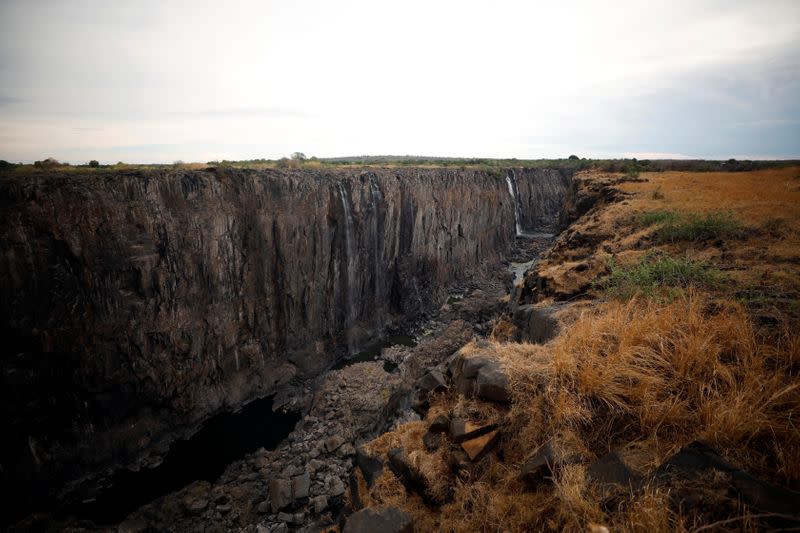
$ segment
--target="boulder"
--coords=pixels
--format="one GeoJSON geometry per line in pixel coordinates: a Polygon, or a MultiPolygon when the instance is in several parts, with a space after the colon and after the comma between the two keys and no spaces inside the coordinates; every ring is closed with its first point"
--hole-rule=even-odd
{"type": "Polygon", "coordinates": [[[344,443],[344,439],[339,435],[333,435],[326,439],[324,443],[325,448],[328,453],[332,453],[337,449],[344,443]]]}
{"type": "Polygon", "coordinates": [[[498,364],[488,365],[482,368],[477,376],[475,384],[475,392],[478,397],[493,402],[506,403],[511,401],[508,378],[498,364]]]}
{"type": "Polygon", "coordinates": [[[337,451],[337,455],[342,458],[350,457],[355,455],[356,451],[354,446],[349,442],[347,442],[340,446],[337,451]]]}
{"type": "Polygon", "coordinates": [[[464,419],[456,418],[451,420],[450,425],[450,435],[454,442],[458,443],[470,439],[483,435],[492,431],[497,428],[497,424],[477,424],[464,419]]]}
{"type": "Polygon", "coordinates": [[[451,363],[448,370],[452,373],[454,386],[458,392],[467,397],[478,397],[490,401],[502,403],[510,402],[511,398],[508,379],[499,361],[491,356],[478,354],[471,356],[459,356],[451,363]]]}
{"type": "Polygon", "coordinates": [[[263,500],[257,505],[256,509],[259,514],[266,514],[270,513],[270,501],[268,500],[263,500]]]}
{"type": "Polygon", "coordinates": [[[512,319],[518,333],[516,340],[522,342],[526,342],[538,344],[544,343],[553,338],[558,332],[558,322],[552,315],[556,309],[553,307],[542,308],[530,304],[518,306],[514,311],[512,319]]]}
{"type": "Polygon", "coordinates": [[[292,483],[287,479],[275,478],[270,481],[270,495],[272,512],[275,513],[288,506],[292,501],[292,483]]]}
{"type": "Polygon", "coordinates": [[[533,487],[545,481],[552,480],[556,473],[562,466],[572,463],[582,462],[583,458],[580,452],[570,447],[562,441],[554,439],[550,439],[539,447],[525,462],[520,469],[520,479],[529,485],[533,487]]]}
{"type": "MultiPolygon", "coordinates": [[[[655,473],[655,480],[658,485],[669,487],[673,506],[689,510],[702,504],[708,506],[707,502],[714,501],[717,509],[727,508],[736,509],[736,501],[720,501],[727,499],[729,494],[738,494],[745,503],[759,511],[789,517],[795,517],[793,526],[800,518],[800,493],[789,490],[766,482],[731,464],[705,443],[696,441],[685,446],[659,466],[655,473]]],[[[788,527],[789,523],[776,520],[771,523],[771,527],[788,527]]]]}
{"type": "Polygon", "coordinates": [[[209,500],[205,498],[195,498],[185,502],[185,508],[188,514],[193,515],[199,515],[207,508],[209,504],[209,500]]]}
{"type": "Polygon", "coordinates": [[[378,458],[369,455],[363,448],[359,447],[356,451],[355,462],[356,466],[360,469],[367,483],[368,487],[371,487],[383,471],[383,462],[378,458]]]}
{"type": "Polygon", "coordinates": [[[447,389],[447,382],[441,371],[435,369],[428,372],[416,381],[415,386],[416,388],[425,393],[436,392],[442,391],[447,389]]]}
{"type": "Polygon", "coordinates": [[[328,498],[324,495],[320,495],[310,499],[309,501],[313,509],[316,514],[321,514],[328,506],[328,498]]]}
{"type": "Polygon", "coordinates": [[[560,466],[560,462],[554,449],[553,441],[548,441],[539,447],[535,453],[522,465],[520,472],[520,478],[530,486],[535,486],[548,479],[552,479],[558,466],[560,466]]]}
{"type": "Polygon", "coordinates": [[[414,529],[413,519],[409,515],[395,507],[378,507],[376,508],[367,508],[357,512],[350,516],[344,526],[343,533],[413,533],[414,529]]]}
{"type": "Polygon", "coordinates": [[[458,474],[469,469],[470,465],[470,460],[464,451],[460,450],[452,450],[447,458],[447,462],[450,469],[454,474],[458,474]]]}
{"type": "Polygon", "coordinates": [[[441,435],[437,433],[432,433],[430,430],[423,435],[422,440],[424,446],[429,452],[433,452],[439,448],[441,439],[441,435]]]}
{"type": "Polygon", "coordinates": [[[388,464],[390,469],[405,487],[408,491],[417,493],[422,497],[423,501],[429,505],[440,506],[446,503],[452,499],[452,492],[445,494],[435,494],[429,490],[427,481],[418,469],[411,462],[408,457],[402,449],[397,448],[388,451],[388,464]]]}
{"type": "Polygon", "coordinates": [[[611,452],[590,464],[587,470],[587,477],[598,489],[602,498],[608,498],[637,489],[642,485],[643,478],[631,460],[631,452],[624,449],[619,449],[611,452]]]}
{"type": "Polygon", "coordinates": [[[446,416],[441,414],[436,416],[429,427],[429,432],[434,433],[443,433],[448,431],[450,426],[450,419],[446,416]]]}
{"type": "Polygon", "coordinates": [[[467,440],[461,443],[461,446],[473,462],[479,460],[483,457],[493,448],[497,441],[499,436],[499,430],[494,430],[481,436],[467,440]]]}
{"type": "Polygon", "coordinates": [[[292,496],[293,500],[297,500],[309,497],[310,481],[310,476],[308,472],[304,472],[303,474],[296,476],[292,478],[292,496]]]}
{"type": "Polygon", "coordinates": [[[342,495],[346,491],[345,485],[339,477],[333,477],[329,478],[328,485],[328,495],[332,497],[336,497],[342,495]]]}

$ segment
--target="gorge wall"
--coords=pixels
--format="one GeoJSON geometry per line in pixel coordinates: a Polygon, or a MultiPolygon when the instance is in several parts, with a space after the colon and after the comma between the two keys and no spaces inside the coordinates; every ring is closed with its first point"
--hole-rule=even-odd
{"type": "Polygon", "coordinates": [[[513,176],[519,221],[525,231],[553,230],[574,198],[572,179],[554,170],[359,169],[330,171],[177,170],[9,175],[0,176],[0,315],[4,344],[2,354],[2,488],[12,500],[34,492],[37,484],[71,479],[116,460],[128,460],[149,449],[162,447],[176,428],[189,428],[216,412],[271,393],[294,378],[314,375],[388,326],[441,304],[447,285],[485,273],[507,255],[515,237],[515,206],[505,178],[513,176]]]}

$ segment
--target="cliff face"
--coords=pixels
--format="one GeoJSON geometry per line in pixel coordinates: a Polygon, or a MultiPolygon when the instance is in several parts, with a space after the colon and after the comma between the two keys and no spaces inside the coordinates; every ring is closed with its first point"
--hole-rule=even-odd
{"type": "MultiPolygon", "coordinates": [[[[128,458],[156,444],[175,427],[189,427],[212,413],[270,393],[295,376],[318,373],[389,324],[440,304],[446,285],[484,272],[504,257],[514,240],[515,211],[504,173],[438,169],[371,170],[367,171],[183,171],[10,176],[0,178],[0,283],[2,335],[2,413],[7,426],[2,446],[4,486],[15,480],[70,478],[114,458],[128,458]]],[[[572,181],[553,171],[514,170],[517,200],[524,230],[553,226],[572,198],[572,181]]]]}

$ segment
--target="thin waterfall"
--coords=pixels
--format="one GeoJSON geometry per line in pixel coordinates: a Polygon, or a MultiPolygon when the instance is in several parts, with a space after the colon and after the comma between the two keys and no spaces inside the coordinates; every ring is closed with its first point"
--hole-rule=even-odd
{"type": "MultiPolygon", "coordinates": [[[[354,296],[355,280],[355,255],[353,239],[353,218],[349,198],[342,183],[338,181],[337,186],[339,190],[344,216],[346,268],[347,281],[346,294],[346,315],[345,328],[348,329],[353,326],[355,319],[355,300],[354,296]]],[[[348,350],[352,354],[353,348],[350,333],[347,334],[348,350]]]]}
{"type": "Polygon", "coordinates": [[[369,179],[373,211],[373,252],[375,295],[377,305],[378,299],[383,286],[383,268],[380,249],[381,237],[379,233],[381,230],[378,219],[380,205],[383,200],[383,196],[381,190],[372,175],[369,179]]]}
{"type": "Polygon", "coordinates": [[[523,234],[521,219],[520,205],[517,191],[515,175],[513,169],[510,169],[509,173],[506,174],[506,180],[509,192],[511,196],[514,207],[515,223],[515,235],[519,237],[523,234]]]}

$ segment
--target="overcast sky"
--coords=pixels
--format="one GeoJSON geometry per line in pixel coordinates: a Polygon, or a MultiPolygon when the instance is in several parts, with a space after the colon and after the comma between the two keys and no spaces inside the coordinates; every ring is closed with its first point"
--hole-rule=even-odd
{"type": "Polygon", "coordinates": [[[51,156],[68,162],[160,162],[281,157],[297,150],[320,157],[368,154],[515,157],[607,156],[781,158],[800,157],[800,1],[596,1],[332,1],[221,1],[0,0],[0,159],[30,161],[51,156]]]}

